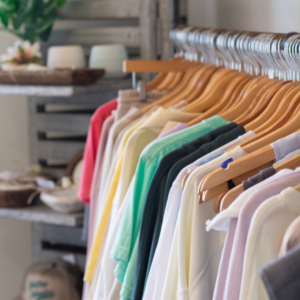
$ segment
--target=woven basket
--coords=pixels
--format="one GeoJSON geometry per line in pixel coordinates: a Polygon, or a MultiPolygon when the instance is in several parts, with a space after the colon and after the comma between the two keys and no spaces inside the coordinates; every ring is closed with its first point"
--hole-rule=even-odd
{"type": "Polygon", "coordinates": [[[30,204],[28,204],[28,200],[30,197],[35,191],[35,189],[26,187],[27,188],[16,190],[0,190],[0,207],[9,208],[13,208],[24,207],[32,205],[36,202],[37,197],[36,197],[32,200],[30,204]]]}

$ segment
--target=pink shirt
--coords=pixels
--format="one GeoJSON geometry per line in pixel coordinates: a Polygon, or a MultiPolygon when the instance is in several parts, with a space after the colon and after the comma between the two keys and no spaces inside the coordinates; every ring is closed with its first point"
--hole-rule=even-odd
{"type": "Polygon", "coordinates": [[[239,300],[243,270],[243,266],[245,251],[249,228],[253,216],[257,208],[265,201],[269,198],[278,194],[288,187],[292,187],[298,184],[300,180],[300,171],[297,171],[274,180],[265,186],[253,193],[246,201],[242,207],[238,218],[229,264],[224,295],[224,299],[229,300],[239,300]]]}
{"type": "Polygon", "coordinates": [[[226,278],[228,270],[232,247],[234,239],[237,222],[237,218],[232,218],[230,221],[228,231],[224,245],[221,258],[220,261],[217,278],[216,280],[214,293],[213,300],[221,300],[223,299],[226,281],[226,278]]]}
{"type": "Polygon", "coordinates": [[[111,115],[111,112],[117,108],[117,98],[102,105],[96,110],[91,119],[87,138],[85,148],[83,160],[82,171],[79,189],[78,193],[78,197],[85,203],[89,204],[90,200],[90,191],[92,182],[95,163],[96,159],[97,151],[103,124],[106,118],[111,115]]]}
{"type": "Polygon", "coordinates": [[[207,231],[213,229],[227,232],[226,240],[224,245],[223,252],[220,263],[214,293],[213,300],[224,300],[224,293],[226,282],[233,242],[234,237],[238,218],[241,209],[246,201],[254,192],[267,185],[273,181],[293,172],[292,170],[284,169],[275,174],[271,177],[257,184],[243,192],[227,209],[219,214],[212,220],[207,222],[207,231]]]}

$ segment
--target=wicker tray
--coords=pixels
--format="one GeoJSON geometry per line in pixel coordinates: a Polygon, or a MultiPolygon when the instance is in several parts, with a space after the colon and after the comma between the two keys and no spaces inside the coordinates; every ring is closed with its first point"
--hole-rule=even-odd
{"type": "Polygon", "coordinates": [[[32,195],[35,191],[34,189],[25,189],[23,190],[8,190],[6,191],[0,190],[0,207],[11,208],[25,207],[28,206],[32,205],[36,202],[37,198],[38,197],[34,197],[33,201],[29,204],[30,203],[27,203],[28,200],[32,195]]]}
{"type": "Polygon", "coordinates": [[[54,69],[56,70],[36,71],[0,71],[0,84],[37,85],[84,85],[96,83],[105,73],[105,69],[73,69],[75,70],[67,69],[54,69]]]}

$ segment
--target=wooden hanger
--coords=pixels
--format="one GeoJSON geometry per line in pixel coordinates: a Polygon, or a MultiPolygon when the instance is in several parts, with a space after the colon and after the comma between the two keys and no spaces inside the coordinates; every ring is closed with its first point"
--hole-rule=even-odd
{"type": "MultiPolygon", "coordinates": [[[[199,195],[202,194],[202,198],[203,202],[206,202],[211,200],[217,197],[222,194],[228,193],[234,189],[230,190],[229,191],[227,182],[213,188],[214,189],[207,190],[202,193],[201,190],[201,185],[202,183],[199,184],[198,191],[199,195]]],[[[239,185],[245,180],[255,175],[260,171],[265,169],[273,165],[273,162],[269,162],[245,173],[232,179],[233,183],[237,186],[239,185]]]]}
{"type": "Polygon", "coordinates": [[[262,127],[257,128],[257,133],[262,132],[266,130],[271,126],[277,122],[282,116],[283,112],[287,111],[290,104],[294,98],[300,90],[299,83],[295,83],[298,85],[296,86],[286,94],[285,94],[280,103],[277,110],[276,110],[275,114],[273,114],[269,121],[261,126],[262,127]]]}
{"type": "Polygon", "coordinates": [[[196,87],[200,80],[203,75],[209,67],[210,66],[204,66],[206,67],[199,68],[191,78],[183,90],[163,105],[166,108],[171,106],[175,104],[184,99],[191,94],[196,87]]]}
{"type": "Polygon", "coordinates": [[[182,78],[184,74],[185,73],[178,73],[180,72],[176,73],[176,74],[173,79],[167,87],[168,90],[171,90],[177,86],[182,78]]]}
{"type": "MultiPolygon", "coordinates": [[[[234,202],[237,197],[244,191],[243,185],[241,184],[232,189],[227,193],[226,193],[222,199],[222,204],[221,202],[220,209],[221,211],[229,207],[230,204],[234,202]]],[[[298,154],[291,158],[274,167],[275,171],[278,172],[281,170],[285,169],[289,169],[293,170],[300,166],[300,154],[298,154]]]]}
{"type": "Polygon", "coordinates": [[[215,115],[229,102],[231,98],[236,97],[238,97],[239,94],[243,88],[247,83],[250,79],[251,77],[244,74],[241,74],[232,80],[223,94],[219,101],[205,112],[198,117],[191,121],[188,125],[191,126],[200,122],[215,115]]]}
{"type": "Polygon", "coordinates": [[[294,111],[294,112],[288,121],[291,121],[296,115],[296,113],[297,115],[300,109],[300,102],[297,107],[294,111]]]}
{"type": "Polygon", "coordinates": [[[225,105],[219,113],[219,114],[227,111],[228,109],[233,107],[242,100],[245,96],[248,90],[256,83],[260,80],[258,77],[251,77],[250,79],[239,93],[235,96],[231,98],[227,105],[225,105]]]}
{"type": "Polygon", "coordinates": [[[219,195],[216,200],[214,205],[214,209],[215,213],[219,213],[221,210],[221,202],[224,195],[219,195]]]}
{"type": "Polygon", "coordinates": [[[300,185],[298,185],[294,187],[292,187],[300,193],[300,185]]]}
{"type": "Polygon", "coordinates": [[[264,79],[255,84],[252,88],[246,92],[245,97],[238,103],[227,111],[220,114],[218,115],[221,117],[226,120],[231,121],[232,121],[242,114],[243,114],[251,102],[255,97],[262,87],[268,83],[269,79],[265,78],[264,79]]]}
{"type": "Polygon", "coordinates": [[[225,72],[225,70],[221,73],[222,74],[218,73],[218,76],[213,76],[202,95],[186,107],[185,111],[188,112],[202,112],[208,109],[219,100],[219,99],[222,95],[226,89],[226,88],[230,82],[232,80],[237,76],[236,72],[227,70],[225,72]]]}
{"type": "MultiPolygon", "coordinates": [[[[275,159],[275,155],[273,149],[269,144],[281,138],[285,137],[294,132],[299,131],[300,125],[300,111],[286,124],[278,124],[279,128],[273,132],[266,136],[252,143],[243,147],[244,151],[250,154],[234,162],[230,163],[228,169],[219,169],[214,171],[207,176],[203,181],[201,187],[201,191],[207,190],[220,184],[226,182],[232,178],[230,178],[231,174],[240,175],[252,169],[275,159]]],[[[284,119],[291,116],[298,105],[300,101],[300,95],[297,94],[294,98],[288,110],[284,113],[283,118],[284,119]]]]}
{"type": "Polygon", "coordinates": [[[263,87],[257,94],[253,100],[248,107],[248,109],[242,114],[235,119],[234,118],[234,122],[240,125],[241,125],[241,121],[246,119],[252,114],[258,115],[261,110],[259,109],[263,104],[264,102],[272,100],[271,99],[271,97],[267,97],[269,93],[279,82],[279,80],[274,80],[267,84],[263,86],[263,87]]]}
{"type": "MultiPolygon", "coordinates": [[[[191,102],[202,94],[210,80],[214,73],[216,73],[221,68],[216,68],[211,66],[207,68],[200,77],[197,84],[196,85],[188,95],[183,99],[186,104],[191,102]]],[[[172,99],[174,100],[170,100],[165,106],[166,107],[174,106],[177,102],[178,103],[177,99],[172,99]]]]}
{"type": "Polygon", "coordinates": [[[188,104],[198,98],[202,94],[213,75],[217,72],[222,70],[222,68],[213,66],[211,67],[209,67],[201,77],[199,82],[194,90],[185,100],[188,104]]]}
{"type": "MultiPolygon", "coordinates": [[[[252,83],[248,81],[254,80],[253,79],[253,77],[248,77],[248,74],[245,74],[246,78],[243,79],[238,85],[231,98],[234,97],[239,97],[243,95],[246,91],[245,86],[247,88],[252,86],[252,83]]],[[[205,112],[195,119],[188,123],[188,126],[191,126],[200,122],[204,120],[209,117],[205,112]]],[[[187,180],[189,176],[196,168],[191,171],[192,172],[187,172],[184,177],[182,183],[182,189],[184,189],[187,180]]],[[[221,102],[219,106],[218,104],[218,109],[221,108],[224,103],[221,98],[221,102]]],[[[241,79],[237,77],[236,79],[231,82],[231,86],[232,88],[235,82],[237,78],[239,80],[241,79]]],[[[260,80],[257,78],[255,78],[255,83],[260,80]]],[[[217,112],[211,111],[212,115],[211,116],[213,115],[217,112]]],[[[224,97],[228,96],[225,91],[224,97]]],[[[243,76],[242,74],[239,76],[243,76]]],[[[227,100],[229,99],[225,99],[225,101],[227,100]]]]}
{"type": "MultiPolygon", "coordinates": [[[[259,150],[255,152],[255,157],[253,158],[257,161],[253,164],[251,161],[252,157],[248,155],[245,157],[248,157],[247,161],[241,163],[239,167],[235,168],[230,179],[229,173],[228,173],[226,178],[222,178],[222,174],[226,174],[223,172],[228,172],[228,170],[219,169],[206,176],[201,185],[201,192],[203,192],[219,185],[225,183],[229,180],[235,177],[234,174],[238,176],[255,168],[257,168],[275,159],[275,155],[272,147],[269,145],[267,149],[259,149],[259,146],[251,145],[252,149],[250,148],[244,147],[244,150],[249,153],[257,149],[259,150]],[[210,186],[211,183],[214,186],[210,186]]],[[[291,129],[295,127],[285,128],[285,132],[280,132],[281,138],[291,133],[297,129],[299,129],[300,125],[297,127],[295,120],[292,126],[296,126],[296,129],[292,131],[291,129]]],[[[280,138],[275,138],[273,135],[273,139],[271,142],[278,140],[280,138]]],[[[292,111],[293,109],[293,105],[290,109],[292,111]]],[[[228,165],[236,163],[234,162],[228,165]]],[[[242,161],[244,159],[239,159],[242,161]]]]}
{"type": "MultiPolygon", "coordinates": [[[[262,132],[260,132],[254,136],[241,143],[240,146],[245,149],[245,147],[251,145],[257,149],[259,148],[259,144],[255,144],[256,141],[260,140],[264,145],[268,144],[264,138],[268,136],[272,139],[273,138],[270,134],[275,131],[279,129],[286,123],[287,123],[295,110],[299,102],[300,98],[299,86],[295,90],[290,91],[287,96],[283,99],[278,108],[278,111],[281,107],[280,115],[277,116],[277,121],[272,118],[273,122],[269,128],[262,132]],[[287,105],[290,105],[286,108],[286,107],[287,105]]],[[[283,132],[280,136],[284,137],[283,132]]],[[[247,149],[250,151],[250,148],[247,149]]]]}
{"type": "Polygon", "coordinates": [[[246,96],[253,88],[257,84],[262,81],[266,79],[266,76],[254,76],[256,77],[252,77],[250,81],[248,83],[244,88],[238,97],[239,98],[233,99],[232,98],[231,103],[222,109],[221,113],[227,112],[230,109],[232,109],[236,107],[246,96]]]}
{"type": "MultiPolygon", "coordinates": [[[[258,134],[244,141],[239,146],[244,147],[265,136],[269,133],[279,128],[283,124],[288,121],[288,118],[292,115],[290,114],[292,113],[288,112],[289,106],[299,91],[299,87],[294,87],[293,89],[288,92],[287,93],[283,98],[275,112],[266,122],[268,126],[265,130],[261,132],[261,128],[265,128],[265,124],[261,125],[258,129],[257,127],[254,132],[258,134]]],[[[250,129],[245,126],[245,129],[250,129]]]]}
{"type": "MultiPolygon", "coordinates": [[[[233,94],[228,103],[232,102],[233,104],[233,98],[239,97],[241,92],[243,92],[245,88],[244,84],[240,84],[242,85],[238,85],[237,89],[233,94]]],[[[203,120],[205,120],[202,117],[206,111],[205,112],[196,118],[187,123],[187,126],[192,126],[198,123],[203,120]]],[[[246,86],[249,85],[249,82],[246,82],[246,86]]],[[[226,89],[224,93],[226,93],[226,89]]],[[[214,105],[210,107],[214,107],[214,105]]],[[[220,108],[219,106],[218,110],[220,108]]],[[[251,82],[251,79],[250,80],[251,82]]],[[[220,98],[221,100],[221,97],[220,98]]],[[[218,113],[219,115],[219,112],[218,113]]]]}
{"type": "Polygon", "coordinates": [[[243,149],[248,153],[252,152],[267,145],[280,139],[300,129],[300,115],[299,111],[290,121],[290,118],[293,114],[295,110],[298,106],[300,102],[300,92],[298,92],[293,99],[288,108],[286,112],[284,112],[282,116],[272,127],[262,134],[265,134],[261,138],[244,146],[243,149]]]}
{"type": "Polygon", "coordinates": [[[288,121],[288,119],[291,115],[289,111],[289,107],[290,105],[293,101],[293,99],[297,98],[297,95],[300,91],[300,87],[298,86],[296,87],[295,87],[286,94],[284,96],[277,109],[270,119],[268,119],[265,123],[255,130],[257,134],[252,138],[248,141],[245,141],[241,146],[245,144],[250,144],[249,143],[259,139],[264,136],[280,127],[283,124],[288,121]]]}
{"type": "MultiPolygon", "coordinates": [[[[225,111],[231,107],[232,107],[237,103],[241,101],[241,100],[249,89],[256,83],[260,81],[261,78],[257,77],[253,78],[253,77],[249,79],[251,80],[246,80],[246,84],[242,83],[244,84],[238,86],[236,91],[235,91],[227,104],[225,103],[224,107],[220,110],[218,111],[218,115],[219,115],[224,111],[225,111]]],[[[202,116],[202,113],[200,116],[191,121],[186,125],[191,126],[199,122],[199,120],[202,116]]],[[[203,120],[202,118],[201,121],[203,120]]]]}
{"type": "Polygon", "coordinates": [[[240,125],[244,126],[261,115],[273,98],[280,88],[286,84],[285,82],[278,82],[278,83],[270,87],[263,95],[257,105],[253,111],[249,111],[247,116],[243,118],[236,121],[238,125],[240,125]]]}
{"type": "MultiPolygon", "coordinates": [[[[245,76],[247,77],[243,79],[238,84],[232,95],[230,99],[231,103],[233,103],[232,98],[242,98],[243,96],[246,92],[248,88],[249,88],[259,81],[259,80],[263,78],[254,78],[250,76],[247,74],[241,74],[235,78],[230,84],[225,92],[223,96],[223,97],[225,97],[220,99],[220,103],[214,106],[206,112],[205,112],[187,124],[189,126],[191,126],[200,122],[216,114],[217,114],[217,110],[222,109],[222,106],[226,105],[226,101],[228,100],[228,93],[230,96],[231,90],[230,92],[231,87],[233,89],[236,83],[240,80],[240,76],[245,76]],[[213,110],[215,106],[216,110],[213,110]]],[[[191,171],[192,172],[187,172],[184,177],[182,183],[182,189],[184,189],[187,180],[190,175],[196,168],[191,171]]],[[[235,148],[234,146],[232,149],[235,148]]]]}
{"type": "Polygon", "coordinates": [[[219,211],[222,211],[229,207],[235,200],[244,190],[243,185],[241,184],[232,189],[227,193],[222,195],[222,197],[218,198],[218,200],[220,203],[219,207],[219,211]]]}
{"type": "MultiPolygon", "coordinates": [[[[276,131],[275,135],[269,136],[267,140],[260,141],[259,144],[251,144],[242,148],[248,153],[255,151],[254,157],[247,155],[247,159],[244,163],[243,159],[237,160],[242,162],[238,167],[234,168],[235,175],[238,176],[255,168],[257,168],[275,159],[275,155],[272,147],[267,145],[267,148],[260,149],[260,148],[285,136],[286,136],[300,128],[300,121],[296,118],[300,118],[300,112],[298,116],[297,114],[290,123],[276,131]],[[256,160],[254,164],[253,160],[256,160]],[[259,149],[258,151],[254,150],[259,149]]],[[[214,171],[203,179],[201,186],[201,192],[203,192],[219,185],[225,183],[229,180],[235,177],[232,172],[232,178],[230,174],[225,172],[229,172],[226,168],[226,170],[219,169],[214,171]],[[221,177],[223,173],[224,177],[221,177]]],[[[292,112],[295,104],[295,100],[290,107],[289,112],[292,112]]],[[[236,162],[229,164],[229,166],[238,163],[236,162]]]]}
{"type": "MultiPolygon", "coordinates": [[[[225,182],[219,186],[214,188],[215,189],[206,190],[204,193],[203,197],[203,201],[208,201],[216,197],[221,194],[223,194],[228,190],[227,183],[225,182]]],[[[247,172],[246,175],[244,173],[237,178],[235,184],[239,183],[239,181],[244,180],[246,180],[242,178],[247,177],[247,172]]],[[[266,165],[267,164],[270,164],[270,162],[265,162],[267,163],[264,166],[263,164],[254,170],[256,170],[263,169],[266,165]]],[[[199,192],[201,192],[203,182],[201,182],[201,183],[199,186],[199,192]]],[[[282,83],[279,84],[282,85],[282,83]]],[[[248,177],[250,177],[249,175],[248,177]]],[[[278,87],[278,84],[277,85],[278,87]]]]}
{"type": "Polygon", "coordinates": [[[286,94],[295,87],[293,86],[294,82],[293,81],[282,86],[277,92],[272,99],[270,103],[267,108],[263,111],[261,115],[249,123],[244,125],[245,130],[247,131],[254,130],[262,125],[270,119],[275,112],[278,107],[280,103],[280,102],[284,96],[286,94]]]}
{"type": "Polygon", "coordinates": [[[228,164],[228,167],[225,169],[219,168],[213,171],[204,178],[201,183],[200,190],[202,193],[215,187],[225,183],[233,178],[234,178],[261,166],[271,161],[275,162],[275,154],[273,148],[269,145],[247,155],[228,164]]]}
{"type": "MultiPolygon", "coordinates": [[[[280,139],[289,135],[294,132],[299,131],[300,125],[300,110],[294,117],[293,119],[283,126],[267,136],[244,147],[243,148],[245,152],[249,153],[249,154],[229,164],[227,169],[222,169],[220,168],[212,172],[203,179],[201,186],[201,192],[208,190],[226,182],[233,178],[269,162],[275,160],[275,154],[273,149],[270,143],[274,142],[280,139]]],[[[295,102],[290,105],[292,106],[295,105],[295,102]]],[[[300,101],[300,97],[298,97],[298,101],[300,101]]]]}
{"type": "Polygon", "coordinates": [[[193,111],[196,112],[202,112],[213,105],[216,101],[218,101],[226,87],[231,80],[236,76],[236,72],[231,70],[224,70],[223,68],[223,70],[214,74],[203,93],[191,103],[187,106],[185,111],[189,112],[193,111]],[[227,77],[230,76],[230,78],[227,77]]]}
{"type": "Polygon", "coordinates": [[[156,88],[163,80],[164,80],[167,75],[167,73],[165,72],[160,72],[152,81],[148,82],[146,86],[148,91],[149,90],[156,88]]]}
{"type": "Polygon", "coordinates": [[[180,93],[186,86],[189,82],[192,77],[198,69],[202,67],[201,66],[200,64],[190,68],[188,71],[186,71],[182,79],[176,88],[171,91],[171,92],[157,100],[150,104],[146,106],[142,109],[142,112],[146,112],[156,106],[165,104],[166,103],[171,99],[180,93]]]}
{"type": "MultiPolygon", "coordinates": [[[[157,76],[151,81],[147,83],[147,90],[154,89],[160,85],[164,80],[169,72],[159,72],[157,76]]],[[[170,60],[170,62],[181,61],[185,61],[181,58],[174,58],[170,60]]],[[[183,71],[179,73],[183,73],[186,71],[183,71]]]]}
{"type": "Polygon", "coordinates": [[[274,167],[275,171],[278,172],[281,170],[285,169],[289,169],[294,170],[298,167],[300,167],[300,154],[297,154],[289,159],[275,166],[274,167]]]}
{"type": "Polygon", "coordinates": [[[261,88],[253,98],[252,100],[241,114],[234,119],[232,121],[236,123],[240,120],[244,118],[245,116],[249,115],[249,112],[253,112],[258,104],[261,100],[266,90],[268,90],[272,84],[271,82],[268,82],[261,88]]]}
{"type": "MultiPolygon", "coordinates": [[[[162,82],[156,87],[155,91],[160,92],[168,91],[168,88],[171,84],[178,74],[178,73],[175,72],[169,72],[162,82]]],[[[179,73],[179,74],[183,74],[181,73],[179,73]]]]}

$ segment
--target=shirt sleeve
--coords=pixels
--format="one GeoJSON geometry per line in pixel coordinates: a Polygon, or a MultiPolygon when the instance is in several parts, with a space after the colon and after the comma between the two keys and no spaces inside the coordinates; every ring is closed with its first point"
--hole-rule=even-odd
{"type": "Polygon", "coordinates": [[[123,283],[125,275],[134,246],[138,237],[142,214],[147,191],[151,180],[155,171],[155,167],[146,157],[142,156],[140,160],[137,168],[133,193],[126,206],[114,243],[111,253],[111,257],[118,262],[115,272],[116,278],[123,283]]]}
{"type": "Polygon", "coordinates": [[[82,170],[79,188],[78,197],[85,203],[89,204],[90,193],[93,176],[96,158],[98,146],[101,134],[103,124],[106,118],[111,115],[112,110],[117,109],[117,99],[114,99],[109,102],[104,104],[98,108],[92,117],[89,128],[86,143],[84,152],[82,170]]]}

